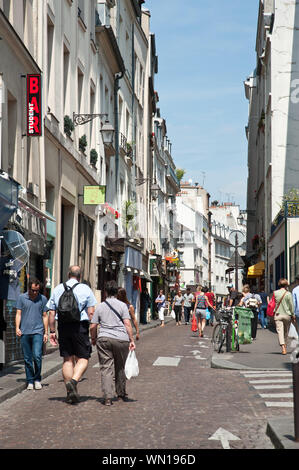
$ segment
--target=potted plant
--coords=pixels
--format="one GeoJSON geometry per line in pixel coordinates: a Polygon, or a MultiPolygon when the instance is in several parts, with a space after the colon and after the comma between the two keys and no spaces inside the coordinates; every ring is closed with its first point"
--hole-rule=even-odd
{"type": "Polygon", "coordinates": [[[87,139],[85,134],[83,135],[79,138],[79,148],[82,153],[86,153],[85,152],[87,145],[87,139]]]}
{"type": "Polygon", "coordinates": [[[72,119],[67,115],[65,115],[64,118],[64,130],[65,134],[69,137],[71,137],[71,133],[74,129],[74,125],[72,119]]]}
{"type": "Polygon", "coordinates": [[[90,154],[90,164],[94,166],[96,166],[96,165],[98,158],[98,154],[96,150],[95,149],[91,149],[90,154]]]}

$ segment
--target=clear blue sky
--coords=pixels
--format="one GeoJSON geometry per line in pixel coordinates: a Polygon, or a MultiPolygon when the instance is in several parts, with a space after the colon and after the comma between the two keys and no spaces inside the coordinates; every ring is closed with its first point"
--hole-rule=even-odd
{"type": "Polygon", "coordinates": [[[247,167],[247,141],[244,130],[248,120],[248,102],[245,97],[243,81],[249,76],[256,66],[255,46],[259,0],[214,0],[208,2],[204,0],[146,0],[142,7],[151,10],[151,32],[155,34],[159,68],[158,73],[155,77],[155,88],[159,95],[161,116],[166,119],[168,137],[172,143],[172,156],[177,167],[187,170],[183,180],[192,179],[193,183],[198,182],[210,192],[212,200],[236,202],[242,209],[246,209],[247,167]]]}

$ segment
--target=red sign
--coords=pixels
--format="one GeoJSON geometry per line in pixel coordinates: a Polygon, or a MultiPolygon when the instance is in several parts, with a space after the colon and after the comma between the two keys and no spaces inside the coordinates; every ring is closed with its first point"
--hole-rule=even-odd
{"type": "Polygon", "coordinates": [[[31,137],[38,136],[42,136],[42,121],[41,98],[41,74],[28,74],[27,77],[27,136],[31,137]]]}

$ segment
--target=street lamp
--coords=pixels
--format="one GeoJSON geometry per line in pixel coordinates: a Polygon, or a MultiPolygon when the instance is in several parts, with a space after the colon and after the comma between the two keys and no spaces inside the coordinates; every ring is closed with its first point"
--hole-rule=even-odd
{"type": "Polygon", "coordinates": [[[113,142],[114,133],[115,131],[113,127],[109,122],[107,119],[105,123],[102,127],[100,131],[102,138],[104,146],[108,146],[112,144],[113,142]]]}
{"type": "Polygon", "coordinates": [[[157,183],[153,183],[155,184],[152,184],[151,188],[151,192],[153,199],[157,199],[160,189],[160,188],[157,183]]]}

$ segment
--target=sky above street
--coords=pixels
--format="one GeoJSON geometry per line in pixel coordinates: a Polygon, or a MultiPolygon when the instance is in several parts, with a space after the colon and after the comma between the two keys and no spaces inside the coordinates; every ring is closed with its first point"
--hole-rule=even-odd
{"type": "Polygon", "coordinates": [[[256,65],[255,45],[259,0],[227,0],[215,0],[211,3],[204,0],[146,0],[142,7],[151,10],[151,32],[155,34],[159,66],[158,73],[155,77],[155,89],[158,93],[161,116],[166,119],[168,137],[172,143],[172,156],[177,167],[187,170],[183,180],[197,182],[205,187],[211,195],[211,201],[239,203],[241,209],[246,209],[247,167],[247,142],[245,130],[248,120],[248,103],[244,93],[244,81],[252,72],[256,65]]]}

